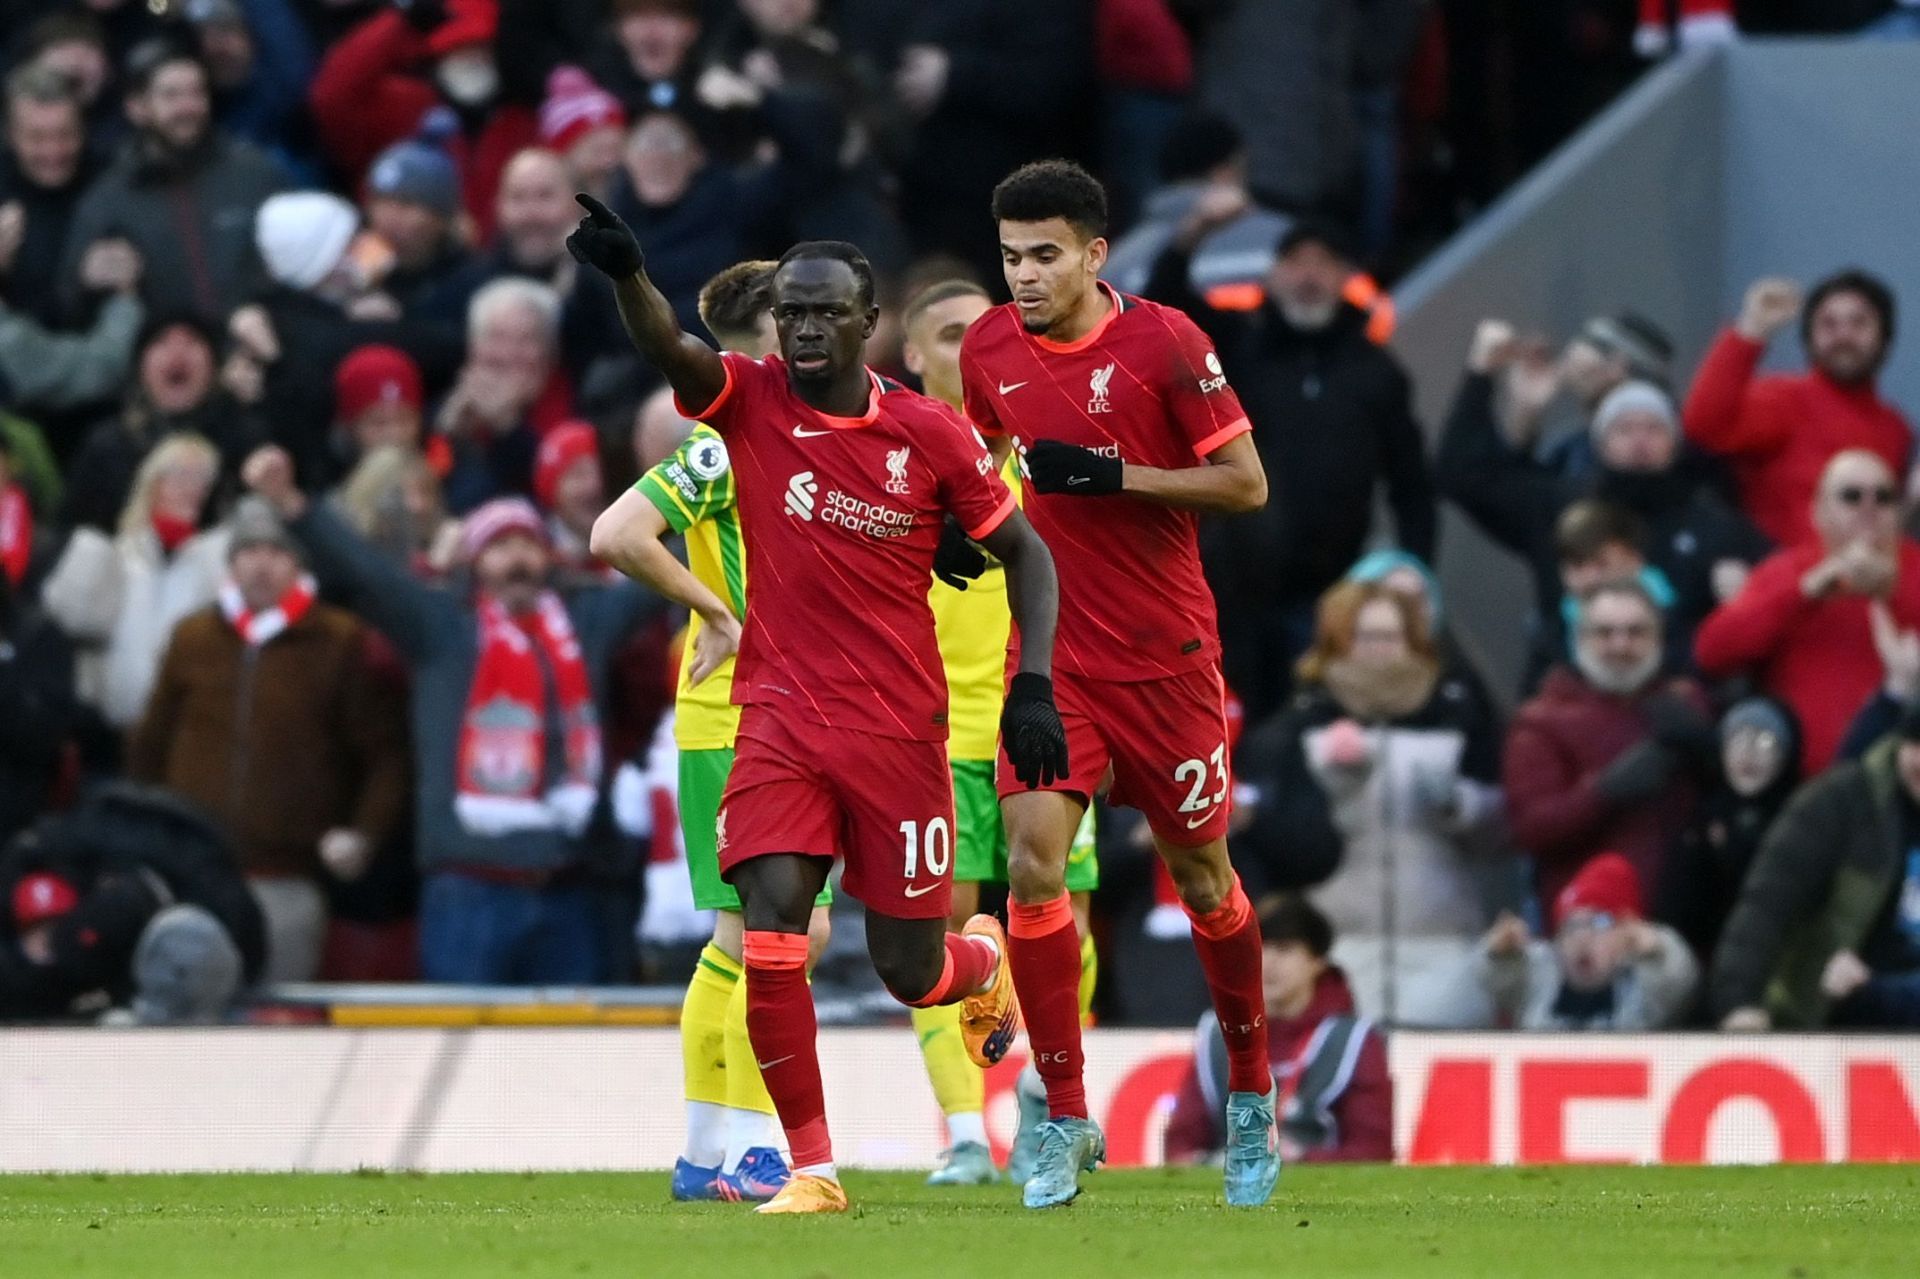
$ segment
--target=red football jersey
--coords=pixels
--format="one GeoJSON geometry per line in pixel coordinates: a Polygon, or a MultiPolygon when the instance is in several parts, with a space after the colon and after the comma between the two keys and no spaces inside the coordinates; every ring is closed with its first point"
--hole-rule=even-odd
{"type": "Polygon", "coordinates": [[[912,739],[940,741],[947,737],[947,689],[928,598],[933,561],[948,511],[972,537],[986,537],[1012,514],[1016,503],[975,431],[947,406],[869,372],[872,389],[867,413],[858,418],[835,418],[809,407],[792,389],[784,362],[775,355],[760,361],[728,352],[726,386],[709,406],[676,405],[684,416],[707,422],[725,438],[737,482],[738,506],[746,552],[749,607],[732,687],[735,703],[788,706],[823,724],[912,739]]]}
{"type": "MultiPolygon", "coordinates": [[[[1171,470],[1204,464],[1204,457],[1251,427],[1210,342],[1184,313],[1115,291],[1102,283],[1114,306],[1090,334],[1068,345],[1027,333],[1013,304],[996,307],[974,323],[965,335],[961,355],[966,412],[984,433],[1011,437],[1019,448],[1039,439],[1058,439],[1136,464],[1171,470]]],[[[1140,680],[1179,674],[1218,659],[1215,601],[1201,571],[1195,514],[1122,495],[1090,498],[1028,492],[1024,509],[1054,554],[1061,584],[1055,660],[1063,669],[1095,679],[1140,680]]]]}

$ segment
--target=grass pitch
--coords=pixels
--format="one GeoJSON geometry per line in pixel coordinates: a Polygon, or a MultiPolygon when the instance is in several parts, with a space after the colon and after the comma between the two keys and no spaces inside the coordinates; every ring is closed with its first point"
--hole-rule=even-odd
{"type": "Polygon", "coordinates": [[[915,1175],[850,1172],[845,1178],[856,1209],[841,1218],[753,1219],[735,1205],[669,1205],[664,1175],[45,1176],[0,1178],[0,1276],[123,1279],[173,1276],[356,1279],[397,1276],[697,1276],[703,1279],[821,1276],[879,1279],[910,1275],[1288,1276],[1419,1275],[1607,1276],[1750,1275],[1796,1278],[1914,1274],[1920,1245],[1920,1167],[1445,1169],[1290,1167],[1269,1209],[1230,1212],[1221,1207],[1217,1171],[1103,1171],[1070,1209],[1025,1213],[1011,1189],[928,1190],[915,1175]]]}

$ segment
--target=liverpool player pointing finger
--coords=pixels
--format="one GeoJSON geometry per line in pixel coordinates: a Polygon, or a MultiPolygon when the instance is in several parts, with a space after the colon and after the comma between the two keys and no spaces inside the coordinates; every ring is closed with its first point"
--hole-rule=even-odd
{"type": "Polygon", "coordinates": [[[1195,512],[1240,513],[1262,506],[1268,489],[1247,421],[1208,340],[1181,312],[1117,293],[1097,278],[1106,257],[1104,191],[1090,175],[1067,162],[1049,161],[1020,168],[996,188],[994,209],[1011,303],[986,313],[968,331],[960,354],[966,411],[983,433],[1020,447],[1033,489],[1026,511],[1062,565],[1056,689],[1072,758],[1068,774],[1031,790],[1003,757],[1000,782],[1009,858],[1011,959],[1037,1070],[1046,1084],[1050,1114],[1024,1197],[1031,1208],[1071,1201],[1080,1175],[1103,1158],[1103,1139],[1087,1115],[1077,1001],[1078,945],[1064,884],[1068,848],[1082,813],[1110,765],[1113,801],[1141,809],[1182,897],[1230,1057],[1226,1199],[1237,1206],[1265,1203],[1279,1174],[1273,1127],[1274,1087],[1266,1056],[1258,928],[1225,848],[1230,778],[1214,604],[1198,563],[1195,512]]]}
{"type": "Polygon", "coordinates": [[[1035,786],[1055,785],[1071,766],[1049,679],[1058,596],[1051,555],[1015,504],[974,431],[947,407],[871,373],[862,356],[878,315],[868,261],[850,244],[809,241],[787,252],[773,275],[771,298],[781,354],[760,360],[718,352],[682,331],[670,306],[645,275],[641,249],[621,220],[589,196],[578,197],[587,211],[568,249],[612,278],[629,337],[669,380],[684,416],[705,421],[723,437],[736,478],[749,599],[734,675],[733,700],[744,707],[717,826],[720,868],[742,897],[749,1039],[793,1152],[794,1177],[760,1212],[839,1212],[848,1206],[832,1162],[806,969],[808,916],[835,856],[845,859],[844,889],[866,903],[869,952],[887,988],[910,1006],[960,1003],[969,1052],[984,1066],[1004,1056],[1019,1025],[1003,932],[985,915],[948,935],[955,808],[945,750],[947,693],[927,595],[946,517],[1005,563],[1023,659],[1003,718],[1012,771],[1035,786]]]}

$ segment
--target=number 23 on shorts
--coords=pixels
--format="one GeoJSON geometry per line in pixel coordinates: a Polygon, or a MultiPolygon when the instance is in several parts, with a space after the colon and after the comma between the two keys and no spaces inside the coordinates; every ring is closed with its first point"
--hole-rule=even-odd
{"type": "Polygon", "coordinates": [[[1226,761],[1226,746],[1224,741],[1211,752],[1207,759],[1191,758],[1181,762],[1173,770],[1174,782],[1191,787],[1176,811],[1182,814],[1200,814],[1186,821],[1187,829],[1196,829],[1211,819],[1215,807],[1225,801],[1229,788],[1229,776],[1226,761]],[[1206,793],[1210,773],[1215,784],[1211,794],[1206,793]]]}
{"type": "Polygon", "coordinates": [[[946,882],[952,866],[952,834],[949,822],[944,816],[937,816],[924,824],[911,820],[901,822],[898,828],[903,841],[905,896],[911,898],[920,896],[946,882]]]}

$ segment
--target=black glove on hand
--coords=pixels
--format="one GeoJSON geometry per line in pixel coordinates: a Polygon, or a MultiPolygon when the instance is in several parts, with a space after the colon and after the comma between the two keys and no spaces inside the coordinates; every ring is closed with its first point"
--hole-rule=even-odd
{"type": "Polygon", "coordinates": [[[1047,676],[1023,672],[1014,674],[1004,704],[1000,723],[1002,744],[1018,780],[1030,790],[1064,779],[1069,771],[1068,749],[1064,727],[1054,702],[1051,681],[1047,676]]]}
{"type": "Polygon", "coordinates": [[[444,0],[394,0],[394,6],[410,26],[423,35],[430,33],[444,23],[448,15],[444,0]]]}
{"type": "Polygon", "coordinates": [[[1648,799],[1664,790],[1680,763],[1672,750],[1654,741],[1646,741],[1629,749],[1602,770],[1595,785],[1602,797],[1616,804],[1632,803],[1648,799]]]}
{"type": "Polygon", "coordinates": [[[1685,698],[1673,692],[1662,692],[1648,699],[1642,706],[1654,740],[1688,758],[1700,757],[1712,753],[1715,746],[1715,726],[1708,716],[1685,698]]]}
{"type": "Polygon", "coordinates": [[[950,514],[946,519],[933,564],[933,573],[938,580],[957,590],[967,591],[969,582],[980,577],[987,567],[987,555],[968,538],[956,520],[950,514]]]}
{"type": "Polygon", "coordinates": [[[591,265],[615,281],[626,279],[639,273],[644,265],[644,256],[636,239],[624,221],[594,197],[580,192],[575,198],[587,212],[565,243],[575,261],[591,265]]]}
{"type": "Polygon", "coordinates": [[[1123,463],[1118,457],[1105,457],[1089,449],[1060,441],[1043,439],[1036,442],[1026,450],[1024,461],[1026,470],[1036,491],[1043,493],[1066,493],[1078,496],[1109,495],[1119,493],[1122,487],[1123,463]]]}

